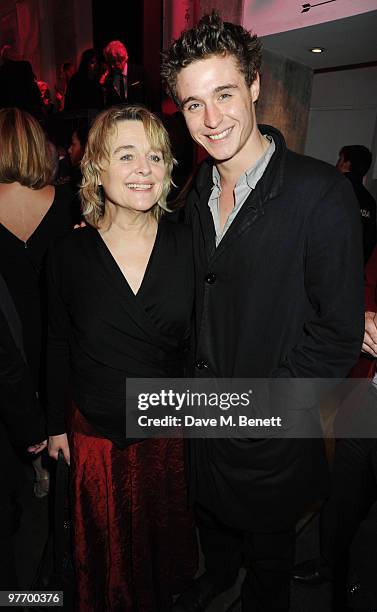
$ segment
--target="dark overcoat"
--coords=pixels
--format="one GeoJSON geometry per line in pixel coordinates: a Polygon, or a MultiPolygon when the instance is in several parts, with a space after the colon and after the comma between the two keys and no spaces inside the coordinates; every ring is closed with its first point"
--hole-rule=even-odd
{"type": "MultiPolygon", "coordinates": [[[[349,183],[340,173],[328,164],[295,153],[287,149],[282,135],[271,126],[259,126],[261,131],[274,137],[276,149],[268,166],[216,249],[214,227],[208,203],[212,182],[212,160],[205,160],[201,166],[187,201],[186,220],[193,228],[197,291],[195,376],[234,378],[323,378],[344,377],[357,360],[363,337],[363,275],[361,226],[359,208],[349,183]]],[[[192,497],[232,527],[256,531],[273,531],[291,527],[308,505],[326,495],[328,484],[328,472],[322,439],[269,439],[205,439],[190,441],[189,481],[192,497]]]]}

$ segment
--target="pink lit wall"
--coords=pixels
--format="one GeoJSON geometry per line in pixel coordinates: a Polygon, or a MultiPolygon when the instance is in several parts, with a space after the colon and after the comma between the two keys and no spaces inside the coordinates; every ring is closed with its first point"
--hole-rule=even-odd
{"type": "Polygon", "coordinates": [[[177,39],[182,31],[193,26],[197,21],[199,10],[199,0],[163,0],[163,48],[167,48],[174,39],[177,39]]]}
{"type": "Polygon", "coordinates": [[[309,12],[301,13],[303,3],[319,4],[322,0],[245,0],[244,4],[242,24],[245,28],[255,31],[259,36],[263,36],[304,27],[348,17],[377,9],[377,0],[339,0],[311,8],[309,12]]]}

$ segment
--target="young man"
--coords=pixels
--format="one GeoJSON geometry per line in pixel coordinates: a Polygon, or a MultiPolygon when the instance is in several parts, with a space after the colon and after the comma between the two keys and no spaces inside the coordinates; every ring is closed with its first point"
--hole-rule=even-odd
{"type": "MultiPolygon", "coordinates": [[[[260,85],[261,45],[257,38],[237,25],[223,22],[217,13],[203,17],[196,27],[183,33],[165,54],[162,74],[175,101],[181,109],[192,137],[212,156],[201,164],[187,202],[186,217],[193,229],[197,280],[196,375],[201,377],[268,378],[328,378],[345,376],[359,356],[363,333],[362,260],[359,210],[350,186],[333,167],[287,150],[283,136],[274,127],[257,125],[255,111],[260,85]]],[[[295,523],[308,505],[326,495],[328,478],[322,439],[202,439],[190,441],[190,479],[207,571],[176,603],[176,611],[203,611],[214,596],[232,584],[243,561],[248,569],[242,589],[242,609],[256,611],[289,610],[289,575],[293,560],[295,523]]]]}

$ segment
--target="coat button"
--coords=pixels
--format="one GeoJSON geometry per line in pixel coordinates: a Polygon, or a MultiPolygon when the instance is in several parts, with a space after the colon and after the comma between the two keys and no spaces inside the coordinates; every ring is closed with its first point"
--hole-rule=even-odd
{"type": "Polygon", "coordinates": [[[197,360],[195,364],[195,367],[200,370],[207,368],[208,368],[208,365],[206,361],[202,360],[197,360]]]}
{"type": "Polygon", "coordinates": [[[210,285],[214,284],[216,280],[217,277],[216,276],[214,273],[208,273],[205,278],[205,282],[210,285]]]}

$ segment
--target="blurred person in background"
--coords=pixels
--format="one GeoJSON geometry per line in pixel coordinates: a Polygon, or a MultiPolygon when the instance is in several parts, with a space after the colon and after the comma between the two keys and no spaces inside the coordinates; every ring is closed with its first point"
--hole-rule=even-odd
{"type": "Polygon", "coordinates": [[[68,84],[65,99],[65,110],[90,109],[95,109],[100,110],[103,106],[103,94],[102,89],[99,83],[99,65],[98,56],[95,50],[91,48],[83,52],[78,70],[72,77],[68,84]]]}
{"type": "Polygon", "coordinates": [[[63,111],[65,107],[65,97],[68,85],[69,82],[75,71],[74,64],[70,61],[65,61],[62,65],[59,71],[58,77],[55,86],[55,90],[56,106],[58,111],[63,111]]]}
{"type": "Polygon", "coordinates": [[[2,50],[2,64],[0,67],[0,108],[17,107],[27,111],[38,118],[43,118],[43,104],[40,92],[37,85],[31,64],[27,61],[19,60],[17,55],[9,45],[5,45],[2,50]]]}
{"type": "MultiPolygon", "coordinates": [[[[46,337],[46,308],[44,288],[44,263],[47,250],[57,237],[69,231],[72,226],[71,211],[71,191],[69,186],[64,185],[57,187],[51,185],[55,163],[45,136],[38,122],[30,114],[17,108],[0,109],[0,137],[1,141],[0,158],[0,271],[11,295],[23,330],[22,334],[26,361],[30,370],[34,395],[38,401],[43,403],[43,369],[44,341],[46,337]]],[[[46,495],[49,488],[49,475],[39,456],[34,463],[35,475],[35,494],[39,497],[46,495]]]]}
{"type": "Polygon", "coordinates": [[[107,66],[107,71],[101,76],[101,84],[103,88],[104,102],[105,107],[121,104],[127,102],[132,103],[137,102],[141,103],[144,102],[143,84],[143,78],[141,73],[134,65],[130,65],[128,61],[128,52],[122,41],[116,40],[108,43],[103,52],[107,66]]]}
{"type": "Polygon", "coordinates": [[[70,182],[73,194],[72,209],[72,216],[75,225],[82,221],[81,206],[81,202],[79,192],[82,180],[82,174],[80,164],[84,154],[87,141],[89,128],[87,120],[80,120],[72,134],[71,139],[71,143],[68,149],[68,154],[71,162],[70,175],[70,182]]]}
{"type": "Polygon", "coordinates": [[[376,218],[376,201],[364,185],[363,182],[371,166],[372,160],[372,154],[364,145],[349,145],[343,147],[339,152],[339,158],[337,162],[336,167],[351,183],[358,201],[359,202],[363,231],[364,264],[366,264],[376,244],[377,237],[376,218]]]}
{"type": "Polygon", "coordinates": [[[34,453],[40,453],[46,445],[45,424],[41,408],[36,399],[31,377],[25,359],[22,334],[22,326],[13,301],[3,277],[0,273],[0,391],[1,395],[0,410],[0,464],[2,468],[0,474],[0,590],[16,590],[18,586],[14,548],[12,535],[18,529],[19,507],[19,498],[25,479],[25,472],[14,447],[24,447],[32,445],[29,450],[34,453]]]}
{"type": "Polygon", "coordinates": [[[50,115],[54,110],[54,105],[52,101],[50,90],[47,82],[41,80],[37,80],[37,85],[40,92],[44,111],[46,115],[50,115]]]}

